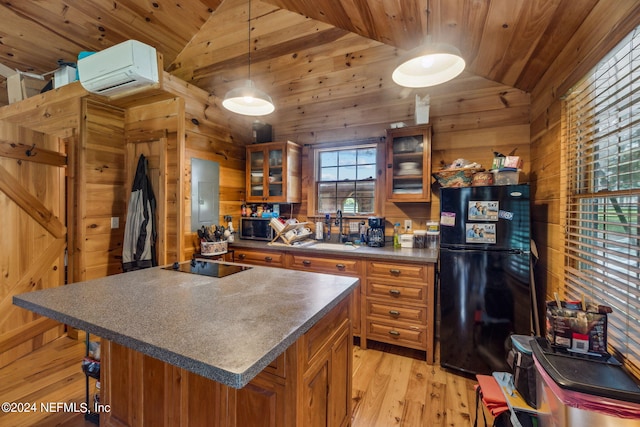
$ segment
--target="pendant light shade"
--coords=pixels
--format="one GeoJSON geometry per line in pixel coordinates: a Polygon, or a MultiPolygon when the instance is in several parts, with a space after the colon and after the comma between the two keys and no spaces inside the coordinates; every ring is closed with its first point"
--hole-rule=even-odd
{"type": "Polygon", "coordinates": [[[465,69],[465,62],[457,48],[448,44],[440,43],[432,43],[428,40],[426,44],[410,51],[406,58],[394,71],[392,75],[393,81],[401,86],[413,88],[427,87],[437,85],[448,81],[458,76],[465,69]]]}
{"type": "Polygon", "coordinates": [[[250,80],[246,80],[244,86],[238,87],[231,90],[226,94],[222,104],[228,110],[238,114],[253,116],[260,116],[272,113],[275,109],[273,102],[270,96],[255,87],[254,83],[250,80]]]}
{"type": "Polygon", "coordinates": [[[272,113],[275,109],[272,98],[264,92],[255,87],[255,85],[251,79],[251,0],[249,0],[248,5],[248,78],[243,86],[232,89],[226,93],[225,97],[222,103],[223,107],[234,113],[250,116],[260,116],[272,113]]]}

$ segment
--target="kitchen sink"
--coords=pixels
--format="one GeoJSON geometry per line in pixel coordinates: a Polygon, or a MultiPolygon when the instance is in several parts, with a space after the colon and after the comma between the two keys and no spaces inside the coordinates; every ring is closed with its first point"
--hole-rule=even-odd
{"type": "Polygon", "coordinates": [[[345,251],[351,251],[355,250],[359,248],[359,246],[343,244],[333,243],[317,243],[308,247],[314,249],[326,250],[345,251]]]}

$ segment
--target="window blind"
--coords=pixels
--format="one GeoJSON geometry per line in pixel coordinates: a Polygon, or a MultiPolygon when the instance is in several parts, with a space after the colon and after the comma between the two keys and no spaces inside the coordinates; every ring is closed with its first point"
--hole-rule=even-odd
{"type": "Polygon", "coordinates": [[[640,248],[639,208],[640,202],[640,27],[637,27],[577,85],[566,96],[564,104],[564,129],[566,141],[567,183],[565,238],[565,291],[569,299],[580,300],[583,296],[588,300],[609,306],[614,310],[608,317],[608,343],[631,364],[640,367],[640,272],[639,264],[640,248]]]}

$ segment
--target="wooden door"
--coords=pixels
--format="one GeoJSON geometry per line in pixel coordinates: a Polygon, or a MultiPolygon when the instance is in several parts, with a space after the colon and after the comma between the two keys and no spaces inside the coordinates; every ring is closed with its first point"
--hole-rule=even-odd
{"type": "Polygon", "coordinates": [[[67,160],[65,144],[72,142],[9,125],[0,127],[0,279],[0,368],[61,335],[65,330],[61,324],[13,305],[12,300],[14,295],[46,288],[61,286],[65,283],[65,252],[67,244],[66,209],[66,189],[65,176],[67,160]]]}

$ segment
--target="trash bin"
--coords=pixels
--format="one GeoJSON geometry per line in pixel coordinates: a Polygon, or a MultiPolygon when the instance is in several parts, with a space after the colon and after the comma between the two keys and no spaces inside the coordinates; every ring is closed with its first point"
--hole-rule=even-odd
{"type": "Polygon", "coordinates": [[[640,427],[640,386],[634,378],[624,371],[620,363],[611,357],[590,357],[583,355],[573,355],[565,350],[552,347],[544,338],[538,338],[531,343],[537,374],[537,397],[540,427],[640,427]]]}

